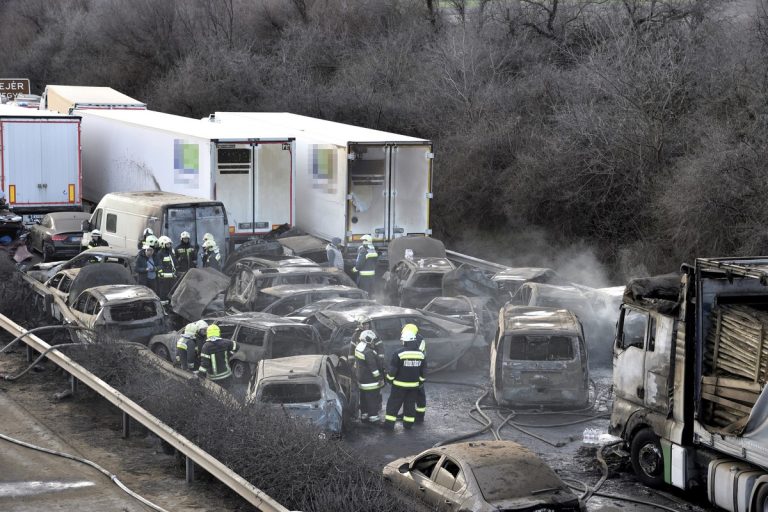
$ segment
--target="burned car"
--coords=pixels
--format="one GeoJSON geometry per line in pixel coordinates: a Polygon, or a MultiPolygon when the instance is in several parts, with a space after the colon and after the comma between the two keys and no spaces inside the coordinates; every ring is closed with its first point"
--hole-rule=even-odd
{"type": "Polygon", "coordinates": [[[436,297],[429,302],[422,311],[442,316],[472,326],[477,326],[481,331],[485,340],[489,343],[493,338],[497,329],[498,317],[498,308],[491,297],[436,297]]]}
{"type": "Polygon", "coordinates": [[[590,321],[594,316],[591,302],[585,293],[589,289],[585,287],[567,286],[561,286],[529,282],[521,286],[508,303],[515,305],[550,307],[568,309],[577,315],[581,321],[590,321]]]}
{"type": "MultiPolygon", "coordinates": [[[[239,348],[231,355],[230,364],[235,382],[247,382],[255,370],[257,363],[263,359],[287,357],[297,355],[318,354],[322,352],[318,333],[312,327],[276,316],[264,313],[241,313],[223,317],[206,318],[206,323],[219,325],[222,338],[231,339],[237,342],[239,348]]],[[[149,348],[157,355],[169,361],[175,361],[176,343],[183,332],[182,328],[177,332],[153,337],[149,343],[149,348]]]]}
{"type": "Polygon", "coordinates": [[[114,337],[145,344],[151,337],[168,331],[164,312],[158,296],[149,288],[137,285],[106,285],[89,288],[83,291],[72,301],[72,305],[61,311],[63,321],[92,329],[109,337],[114,337]]]}
{"type": "Polygon", "coordinates": [[[332,355],[301,355],[260,361],[254,377],[250,382],[246,397],[247,403],[257,406],[279,408],[290,416],[305,419],[324,432],[337,436],[341,435],[344,425],[357,413],[359,393],[352,377],[351,367],[344,360],[332,355]]]}
{"type": "Polygon", "coordinates": [[[510,267],[496,273],[491,278],[496,284],[500,292],[508,299],[516,294],[519,289],[526,283],[539,283],[559,285],[566,285],[569,283],[562,278],[553,270],[548,268],[528,267],[520,267],[514,268],[510,267]]]}
{"type": "Polygon", "coordinates": [[[420,334],[425,337],[428,362],[430,370],[453,366],[457,363],[472,365],[477,364],[479,360],[487,360],[488,348],[482,336],[475,333],[473,327],[441,317],[429,315],[417,310],[397,307],[376,305],[362,307],[345,311],[319,311],[307,318],[304,322],[317,328],[328,352],[340,355],[347,355],[351,344],[352,336],[358,325],[356,319],[360,314],[371,318],[372,328],[384,343],[386,362],[401,345],[400,337],[403,326],[409,323],[417,325],[420,334]]]}
{"type": "Polygon", "coordinates": [[[384,289],[391,303],[404,307],[423,307],[432,299],[442,295],[443,287],[443,278],[445,274],[454,270],[454,265],[446,258],[425,257],[412,260],[404,259],[396,263],[384,276],[384,289]]]}
{"type": "Polygon", "coordinates": [[[48,262],[59,256],[72,257],[78,254],[81,250],[82,229],[81,229],[82,221],[90,219],[90,214],[79,212],[56,212],[45,215],[41,220],[30,227],[28,238],[30,249],[36,250],[43,256],[43,261],[48,262]]]}
{"type": "Polygon", "coordinates": [[[136,253],[120,248],[98,247],[87,249],[71,259],[63,262],[52,262],[35,264],[27,268],[25,273],[29,276],[41,282],[45,282],[59,271],[62,270],[83,268],[88,265],[96,263],[117,263],[133,271],[136,253]]]}
{"type": "Polygon", "coordinates": [[[498,404],[519,407],[581,408],[589,404],[589,369],[586,345],[581,324],[573,313],[563,309],[506,305],[500,313],[499,331],[491,349],[491,380],[494,397],[498,404]]]}
{"type": "Polygon", "coordinates": [[[576,495],[544,461],[523,446],[511,441],[482,441],[451,444],[427,450],[415,456],[398,459],[386,465],[383,470],[384,478],[406,493],[419,496],[438,510],[469,510],[477,512],[508,511],[543,511],[578,512],[586,510],[576,495]]]}
{"type": "Polygon", "coordinates": [[[258,297],[254,304],[257,310],[281,316],[289,315],[298,309],[319,300],[333,297],[363,300],[368,300],[368,293],[356,287],[337,285],[305,284],[307,285],[282,285],[263,289],[259,291],[258,297]]]}
{"type": "Polygon", "coordinates": [[[225,306],[241,311],[255,311],[259,309],[255,304],[259,299],[259,290],[280,285],[298,284],[311,284],[355,286],[354,282],[344,273],[334,268],[306,267],[282,267],[277,268],[249,269],[243,268],[236,272],[228,289],[225,296],[225,306]]]}
{"type": "Polygon", "coordinates": [[[238,259],[229,261],[222,271],[230,276],[243,269],[259,269],[270,268],[293,267],[321,267],[315,262],[303,257],[282,254],[278,255],[269,255],[245,256],[238,259]]]}

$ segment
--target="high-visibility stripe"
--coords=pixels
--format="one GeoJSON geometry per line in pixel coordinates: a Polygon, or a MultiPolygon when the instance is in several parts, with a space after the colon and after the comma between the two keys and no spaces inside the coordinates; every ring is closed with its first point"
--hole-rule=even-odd
{"type": "Polygon", "coordinates": [[[376,383],[360,383],[358,387],[362,390],[374,390],[379,389],[380,385],[377,381],[376,383]]]}
{"type": "Polygon", "coordinates": [[[379,377],[380,375],[380,373],[378,369],[371,372],[374,377],[379,377]]]}
{"type": "Polygon", "coordinates": [[[390,375],[386,375],[386,378],[391,381],[393,381],[395,377],[390,375]]]}
{"type": "Polygon", "coordinates": [[[180,341],[178,343],[177,341],[176,347],[177,349],[181,349],[185,350],[187,349],[187,345],[186,342],[180,341]]]}
{"type": "Polygon", "coordinates": [[[359,272],[360,276],[365,276],[363,277],[371,276],[375,276],[375,271],[371,271],[365,270],[366,271],[361,271],[359,272]]]}
{"type": "Polygon", "coordinates": [[[207,373],[207,370],[202,366],[200,366],[198,370],[200,372],[207,373]]]}
{"type": "Polygon", "coordinates": [[[422,412],[422,413],[426,411],[426,406],[424,407],[418,407],[418,406],[415,408],[416,412],[422,412]]]}
{"type": "Polygon", "coordinates": [[[202,353],[201,356],[202,358],[211,359],[211,356],[208,354],[202,353]]]}
{"type": "Polygon", "coordinates": [[[355,357],[358,359],[365,360],[365,355],[360,352],[356,351],[355,352],[355,357]]]}
{"type": "Polygon", "coordinates": [[[374,252],[367,252],[365,258],[367,259],[378,258],[378,254],[374,252]]]}
{"type": "Polygon", "coordinates": [[[378,415],[374,416],[369,416],[368,420],[373,422],[378,421],[380,419],[378,415]]]}
{"type": "Polygon", "coordinates": [[[407,382],[395,380],[394,379],[393,384],[396,386],[408,388],[416,388],[421,384],[418,382],[407,382]]]}
{"type": "Polygon", "coordinates": [[[397,418],[396,416],[389,415],[385,415],[385,420],[388,421],[394,422],[398,419],[397,418]]]}
{"type": "Polygon", "coordinates": [[[228,371],[221,374],[215,375],[217,374],[210,376],[210,380],[220,380],[224,378],[228,377],[231,375],[231,371],[228,371]]]}
{"type": "Polygon", "coordinates": [[[415,417],[407,416],[403,416],[403,421],[407,423],[414,423],[415,421],[415,417]]]}
{"type": "Polygon", "coordinates": [[[425,382],[426,379],[423,377],[419,377],[420,382],[425,382]]]}
{"type": "Polygon", "coordinates": [[[423,353],[417,350],[413,350],[411,351],[405,351],[398,353],[398,357],[402,360],[423,360],[425,357],[423,353]]]}

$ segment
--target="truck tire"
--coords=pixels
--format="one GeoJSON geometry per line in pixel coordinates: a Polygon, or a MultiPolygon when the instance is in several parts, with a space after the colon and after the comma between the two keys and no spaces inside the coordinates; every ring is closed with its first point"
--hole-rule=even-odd
{"type": "Polygon", "coordinates": [[[753,501],[750,510],[755,512],[768,510],[768,485],[764,484],[758,488],[756,492],[753,491],[753,501]]]}
{"type": "Polygon", "coordinates": [[[658,436],[651,430],[647,428],[638,432],[631,441],[631,461],[633,469],[638,479],[644,484],[650,487],[656,488],[661,487],[664,483],[664,464],[663,455],[658,436]]]}

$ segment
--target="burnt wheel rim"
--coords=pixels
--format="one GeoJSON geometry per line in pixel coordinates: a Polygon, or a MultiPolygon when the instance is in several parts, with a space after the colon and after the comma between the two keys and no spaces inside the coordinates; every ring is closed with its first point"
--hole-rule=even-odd
{"type": "Polygon", "coordinates": [[[245,373],[245,369],[244,364],[237,362],[239,363],[235,363],[232,370],[234,375],[237,379],[241,379],[244,377],[245,373]]]}
{"type": "Polygon", "coordinates": [[[638,463],[643,472],[647,475],[654,477],[661,473],[661,465],[662,457],[660,448],[657,445],[649,443],[642,446],[638,453],[638,463]]]}

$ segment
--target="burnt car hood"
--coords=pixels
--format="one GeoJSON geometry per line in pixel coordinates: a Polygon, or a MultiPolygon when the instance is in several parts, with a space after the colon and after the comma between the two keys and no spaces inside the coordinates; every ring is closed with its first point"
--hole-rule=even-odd
{"type": "Polygon", "coordinates": [[[200,269],[195,268],[188,271],[175,287],[170,297],[170,302],[172,310],[187,321],[195,321],[201,318],[207,306],[221,293],[226,291],[230,283],[230,278],[215,269],[208,268],[200,269]]]}

